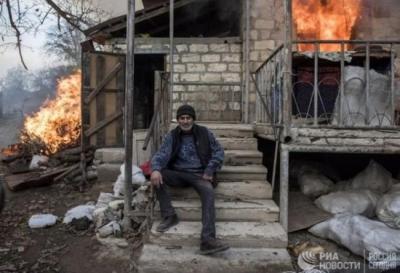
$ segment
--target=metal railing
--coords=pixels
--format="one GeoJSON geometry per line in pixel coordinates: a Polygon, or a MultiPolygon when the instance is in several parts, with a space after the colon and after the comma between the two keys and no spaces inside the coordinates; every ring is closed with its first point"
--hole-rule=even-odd
{"type": "Polygon", "coordinates": [[[292,76],[290,101],[283,101],[283,66],[285,56],[283,46],[278,47],[262,65],[257,69],[255,81],[258,98],[256,108],[256,122],[270,124],[274,126],[283,125],[315,127],[368,128],[394,128],[399,126],[399,114],[396,108],[396,101],[400,94],[400,90],[396,89],[395,67],[396,49],[400,45],[400,41],[360,41],[356,40],[346,41],[337,40],[333,41],[316,41],[294,41],[292,46],[307,45],[312,46],[313,50],[305,52],[298,52],[294,49],[290,55],[293,64],[290,72],[292,76]],[[282,113],[285,104],[291,105],[291,117],[290,124],[283,124],[282,113]],[[320,50],[324,44],[335,45],[340,49],[336,52],[325,52],[320,50]],[[296,58],[308,59],[308,66],[304,67],[292,60],[296,58]],[[327,62],[333,67],[337,67],[337,76],[333,75],[335,71],[330,71],[325,67],[327,62]],[[361,46],[363,51],[356,50],[355,46],[361,46]]]}

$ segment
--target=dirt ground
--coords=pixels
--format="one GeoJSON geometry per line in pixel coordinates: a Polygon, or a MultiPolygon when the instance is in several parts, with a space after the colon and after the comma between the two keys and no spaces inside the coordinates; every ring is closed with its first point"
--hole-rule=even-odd
{"type": "Polygon", "coordinates": [[[43,229],[31,229],[28,225],[29,218],[35,213],[51,213],[62,218],[67,210],[77,205],[85,204],[90,201],[96,201],[98,196],[101,191],[111,192],[111,186],[97,183],[83,193],[68,190],[62,183],[40,188],[35,188],[13,193],[7,191],[6,206],[0,216],[0,272],[42,273],[51,272],[74,273],[121,273],[130,272],[133,267],[131,258],[133,251],[127,247],[116,250],[99,243],[95,236],[93,223],[86,231],[77,231],[73,228],[64,224],[59,221],[55,226],[43,229]]]}

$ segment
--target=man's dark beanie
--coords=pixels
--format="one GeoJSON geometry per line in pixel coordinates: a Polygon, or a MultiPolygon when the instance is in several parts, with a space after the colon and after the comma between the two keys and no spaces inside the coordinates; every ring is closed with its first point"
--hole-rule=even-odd
{"type": "Polygon", "coordinates": [[[196,117],[196,114],[194,108],[192,106],[185,104],[187,105],[183,105],[178,108],[176,117],[177,119],[181,116],[183,115],[187,115],[191,116],[195,121],[196,117]]]}

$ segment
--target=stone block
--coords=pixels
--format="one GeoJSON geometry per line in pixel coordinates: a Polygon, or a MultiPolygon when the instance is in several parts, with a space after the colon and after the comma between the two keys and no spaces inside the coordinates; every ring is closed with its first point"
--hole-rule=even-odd
{"type": "Polygon", "coordinates": [[[207,63],[212,63],[219,62],[221,60],[221,56],[218,54],[206,54],[201,57],[201,61],[207,63]]]}
{"type": "Polygon", "coordinates": [[[200,64],[198,63],[194,64],[190,63],[192,64],[187,64],[187,71],[190,72],[205,72],[206,70],[206,69],[205,65],[200,63],[200,64]]]}
{"type": "Polygon", "coordinates": [[[217,73],[205,73],[200,76],[202,82],[220,82],[221,80],[221,74],[217,73]]]}
{"type": "Polygon", "coordinates": [[[195,73],[182,73],[180,76],[180,80],[184,82],[196,82],[200,80],[200,78],[199,74],[195,73]]]}
{"type": "Polygon", "coordinates": [[[240,44],[231,44],[230,47],[230,51],[233,53],[241,53],[242,51],[242,45],[240,44]]]}
{"type": "Polygon", "coordinates": [[[239,54],[222,54],[222,60],[223,62],[236,63],[240,62],[241,58],[241,55],[239,54]]]}
{"type": "Polygon", "coordinates": [[[196,54],[183,54],[181,58],[182,58],[182,63],[191,63],[200,62],[200,55],[196,54]]]}
{"type": "Polygon", "coordinates": [[[229,64],[228,69],[228,71],[233,72],[241,72],[241,65],[239,64],[229,64]]]}
{"type": "Polygon", "coordinates": [[[176,45],[176,51],[179,53],[187,53],[189,50],[188,45],[184,44],[180,44],[182,45],[176,45]]]}
{"type": "Polygon", "coordinates": [[[266,40],[262,41],[256,41],[254,44],[254,48],[255,50],[259,50],[274,49],[275,45],[275,41],[271,40],[266,40]]]}
{"type": "Polygon", "coordinates": [[[258,61],[259,59],[259,51],[251,51],[250,54],[250,61],[258,61]]]}
{"type": "Polygon", "coordinates": [[[230,52],[230,45],[228,44],[210,44],[209,48],[211,53],[226,53],[230,52]]]}
{"type": "Polygon", "coordinates": [[[205,53],[209,51],[208,45],[206,44],[191,44],[189,47],[189,51],[195,53],[205,53]]]}
{"type": "Polygon", "coordinates": [[[229,108],[232,110],[240,110],[241,108],[241,104],[238,102],[229,102],[229,108]]]}
{"type": "Polygon", "coordinates": [[[227,65],[223,63],[211,63],[213,64],[209,64],[207,70],[209,72],[223,72],[227,70],[227,65]]]}
{"type": "Polygon", "coordinates": [[[223,82],[240,82],[241,80],[241,78],[240,73],[222,73],[222,78],[223,82]]]}
{"type": "Polygon", "coordinates": [[[185,65],[179,64],[174,64],[173,69],[174,67],[174,72],[182,73],[186,72],[186,68],[185,65]]]}
{"type": "Polygon", "coordinates": [[[254,25],[256,29],[274,29],[275,24],[273,20],[256,19],[254,25]]]}

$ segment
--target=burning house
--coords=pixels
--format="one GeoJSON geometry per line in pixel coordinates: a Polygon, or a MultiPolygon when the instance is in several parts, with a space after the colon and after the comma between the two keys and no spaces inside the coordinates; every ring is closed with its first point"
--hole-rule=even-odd
{"type": "MultiPolygon", "coordinates": [[[[171,10],[170,1],[144,2],[144,9],[136,13],[134,127],[138,129],[148,129],[153,140],[153,148],[157,148],[163,135],[170,127],[173,114],[182,103],[192,104],[197,109],[199,122],[211,124],[224,145],[229,158],[220,175],[230,182],[236,178],[245,191],[250,190],[245,199],[270,201],[275,207],[247,208],[250,215],[273,210],[278,213],[268,220],[264,230],[253,231],[265,240],[258,245],[250,234],[236,239],[226,236],[236,246],[246,246],[251,249],[260,248],[286,249],[289,218],[290,192],[294,182],[289,180],[289,171],[296,161],[323,160],[343,171],[340,175],[349,176],[364,168],[371,158],[378,158],[393,175],[397,174],[396,160],[400,151],[399,118],[398,57],[400,41],[399,17],[400,5],[392,0],[379,1],[355,0],[348,1],[306,0],[281,1],[275,0],[238,1],[212,1],[176,0],[171,10]],[[253,141],[256,136],[259,150],[263,153],[262,162],[269,168],[268,179],[271,183],[264,183],[258,192],[249,181],[253,179],[265,181],[267,174],[266,169],[259,169],[260,162],[254,164],[250,146],[239,146],[253,141]],[[239,139],[248,128],[251,133],[244,139],[239,139]],[[269,193],[261,197],[257,195],[266,188],[269,193]],[[268,234],[270,228],[282,235],[268,234]],[[273,194],[278,201],[278,207],[272,199],[273,194]],[[240,164],[234,160],[246,157],[240,164]],[[242,150],[249,150],[245,157],[242,150]],[[260,177],[254,178],[255,171],[260,177]]],[[[101,147],[121,147],[123,132],[122,113],[125,85],[126,15],[106,21],[86,31],[88,39],[83,45],[82,119],[83,141],[101,147]]],[[[220,208],[221,221],[246,223],[246,227],[250,226],[248,217],[239,213],[246,209],[226,206],[220,208]],[[237,211],[237,216],[230,216],[232,211],[237,211]]],[[[154,244],[186,242],[191,233],[181,235],[179,230],[163,239],[152,237],[153,246],[147,246],[144,251],[156,252],[154,244]]],[[[158,262],[141,260],[148,269],[158,262]]],[[[283,265],[287,260],[287,254],[284,250],[281,257],[283,265]]],[[[117,164],[115,175],[106,179],[115,179],[120,168],[117,164]]],[[[113,164],[103,157],[108,169],[113,164]]],[[[188,215],[186,219],[193,220],[198,216],[188,215]]],[[[243,259],[244,266],[250,259],[243,259]]]]}

